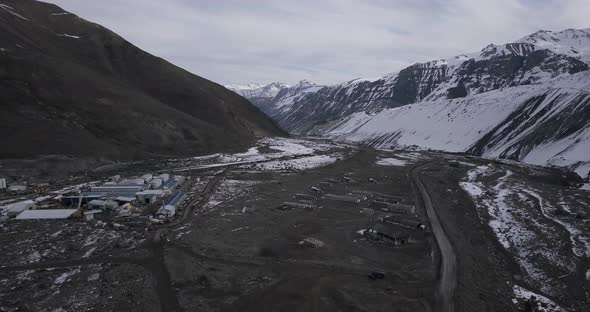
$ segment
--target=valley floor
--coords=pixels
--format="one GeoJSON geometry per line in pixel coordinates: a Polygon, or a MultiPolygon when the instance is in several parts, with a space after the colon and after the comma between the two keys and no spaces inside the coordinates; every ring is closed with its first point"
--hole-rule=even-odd
{"type": "Polygon", "coordinates": [[[151,164],[149,169],[180,173],[189,177],[183,187],[189,194],[189,202],[171,223],[146,227],[129,219],[106,223],[60,221],[32,222],[8,221],[0,224],[0,310],[64,311],[435,311],[454,306],[454,311],[518,311],[533,293],[545,311],[584,311],[590,306],[589,215],[590,193],[565,186],[558,170],[430,152],[380,151],[321,141],[267,139],[245,153],[182,159],[151,164]],[[433,209],[426,211],[424,190],[433,209]],[[442,246],[441,233],[448,239],[449,246],[442,246]],[[441,225],[433,224],[435,216],[441,225]]]}

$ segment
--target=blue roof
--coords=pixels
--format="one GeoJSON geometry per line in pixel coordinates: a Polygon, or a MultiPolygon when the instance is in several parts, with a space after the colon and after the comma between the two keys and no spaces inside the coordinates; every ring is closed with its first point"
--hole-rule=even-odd
{"type": "MultiPolygon", "coordinates": [[[[105,197],[105,194],[101,193],[94,193],[86,192],[82,192],[82,197],[85,198],[98,198],[105,197]]],[[[74,198],[76,199],[80,197],[80,195],[78,194],[72,194],[68,195],[64,195],[63,198],[74,198]]]]}
{"type": "Polygon", "coordinates": [[[185,193],[183,192],[178,191],[178,192],[173,193],[166,201],[164,205],[170,205],[175,206],[179,204],[184,198],[185,197],[185,193]]]}
{"type": "Polygon", "coordinates": [[[172,188],[176,187],[176,186],[178,182],[174,178],[170,178],[167,182],[162,185],[161,188],[172,188]]]}
{"type": "Polygon", "coordinates": [[[102,192],[83,192],[83,195],[86,196],[91,197],[96,196],[100,196],[105,197],[103,196],[113,197],[117,197],[121,196],[128,197],[135,197],[136,192],[134,191],[132,192],[108,192],[110,193],[102,192]]]}

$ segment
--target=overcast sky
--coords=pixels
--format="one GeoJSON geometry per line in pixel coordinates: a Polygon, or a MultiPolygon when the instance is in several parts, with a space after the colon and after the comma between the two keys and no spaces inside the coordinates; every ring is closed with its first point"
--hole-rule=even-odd
{"type": "Polygon", "coordinates": [[[113,30],[141,48],[201,76],[223,84],[257,82],[268,83],[276,81],[291,83],[306,79],[319,83],[337,83],[361,77],[372,78],[399,70],[410,64],[479,50],[488,44],[509,42],[540,29],[556,30],[590,27],[590,0],[296,0],[47,0],[83,17],[113,30]]]}

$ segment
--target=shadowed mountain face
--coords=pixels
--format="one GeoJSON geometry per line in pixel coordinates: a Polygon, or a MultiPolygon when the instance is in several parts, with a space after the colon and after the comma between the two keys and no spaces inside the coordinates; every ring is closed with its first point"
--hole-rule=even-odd
{"type": "Polygon", "coordinates": [[[80,157],[98,157],[121,159],[190,155],[246,147],[259,136],[285,134],[273,122],[245,99],[221,86],[186,71],[141,50],[114,33],[99,25],[88,22],[51,4],[27,0],[10,1],[0,0],[0,103],[2,111],[0,115],[0,158],[31,157],[52,154],[62,154],[80,157]]]}

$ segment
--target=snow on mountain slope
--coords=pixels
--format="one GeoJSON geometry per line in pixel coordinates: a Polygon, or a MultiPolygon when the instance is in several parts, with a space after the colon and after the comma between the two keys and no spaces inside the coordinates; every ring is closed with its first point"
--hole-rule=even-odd
{"type": "Polygon", "coordinates": [[[520,39],[516,42],[525,43],[529,43],[535,45],[539,49],[547,49],[558,54],[564,54],[581,60],[587,63],[590,63],[590,28],[586,29],[568,29],[560,32],[556,32],[543,30],[520,39]]]}
{"type": "Polygon", "coordinates": [[[466,150],[486,133],[507,117],[518,105],[530,97],[530,93],[523,89],[512,88],[507,94],[505,90],[496,90],[470,97],[458,99],[443,99],[418,103],[385,110],[373,116],[368,116],[364,112],[358,113],[332,126],[325,134],[340,140],[359,142],[365,142],[381,148],[388,148],[417,146],[425,149],[444,150],[454,152],[461,152],[466,150]],[[506,101],[505,96],[510,96],[512,100],[506,101]]]}
{"type": "Polygon", "coordinates": [[[497,45],[491,44],[477,52],[412,65],[400,71],[375,80],[358,79],[343,83],[320,88],[314,92],[308,92],[301,96],[290,98],[285,101],[278,101],[276,97],[271,103],[266,103],[266,112],[285,129],[296,134],[319,134],[331,124],[358,112],[374,113],[387,109],[424,101],[460,98],[502,88],[526,85],[542,84],[557,77],[588,70],[589,66],[578,58],[575,53],[559,54],[530,42],[516,42],[497,45]]]}
{"type": "Polygon", "coordinates": [[[494,90],[456,99],[437,99],[385,110],[373,116],[361,112],[325,126],[322,130],[323,134],[339,140],[367,143],[382,148],[410,147],[458,152],[468,151],[474,154],[489,157],[503,157],[542,165],[551,164],[570,167],[583,176],[587,176],[590,165],[590,123],[590,70],[571,75],[563,76],[538,85],[524,85],[494,90]]]}
{"type": "Polygon", "coordinates": [[[590,74],[588,60],[590,45],[590,29],[575,30],[571,29],[560,32],[539,31],[515,42],[497,45],[491,44],[476,52],[414,65],[375,80],[358,79],[335,85],[321,87],[292,96],[284,96],[290,89],[284,89],[268,104],[266,112],[285,129],[295,134],[328,136],[340,140],[366,143],[385,148],[400,146],[470,153],[490,157],[508,158],[537,164],[568,166],[586,177],[590,168],[590,144],[590,74]]]}
{"type": "Polygon", "coordinates": [[[223,86],[233,91],[238,93],[238,92],[246,90],[253,90],[261,88],[265,86],[266,85],[255,83],[250,83],[245,85],[233,84],[225,85],[223,86]]]}
{"type": "Polygon", "coordinates": [[[274,98],[282,89],[289,88],[289,85],[280,82],[276,82],[266,85],[252,83],[245,85],[225,85],[226,88],[231,90],[249,99],[252,98],[274,98]]]}
{"type": "Polygon", "coordinates": [[[274,99],[274,105],[273,109],[279,111],[287,111],[291,109],[291,105],[306,94],[318,91],[320,89],[324,86],[318,85],[307,80],[303,80],[298,83],[288,88],[285,88],[278,92],[274,99]]]}

